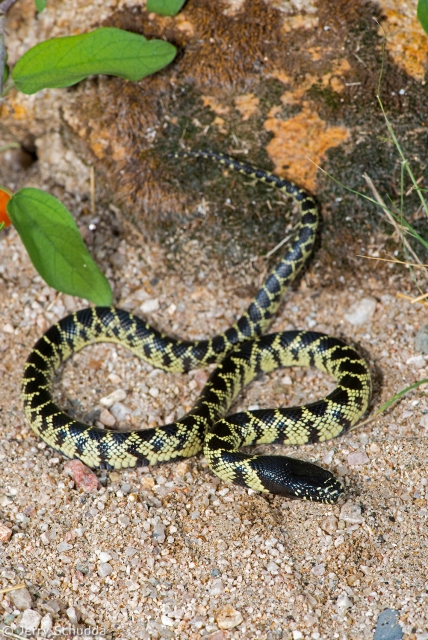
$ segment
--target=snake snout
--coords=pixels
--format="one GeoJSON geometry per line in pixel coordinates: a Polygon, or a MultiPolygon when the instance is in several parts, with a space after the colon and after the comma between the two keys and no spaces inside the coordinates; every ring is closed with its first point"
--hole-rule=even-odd
{"type": "Polygon", "coordinates": [[[293,458],[281,456],[259,456],[253,462],[253,466],[257,469],[257,473],[266,490],[272,493],[289,497],[325,503],[336,503],[343,493],[343,486],[332,473],[314,464],[293,458]]]}

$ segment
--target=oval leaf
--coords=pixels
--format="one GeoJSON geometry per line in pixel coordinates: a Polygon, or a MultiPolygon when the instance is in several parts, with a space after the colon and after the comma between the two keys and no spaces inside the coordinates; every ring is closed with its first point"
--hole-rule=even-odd
{"type": "Polygon", "coordinates": [[[108,281],[93,260],[84,243],[73,217],[64,205],[52,195],[35,188],[23,188],[16,192],[7,204],[7,211],[25,246],[35,268],[48,285],[64,293],[85,298],[99,305],[109,306],[112,302],[112,293],[108,281]]]}
{"type": "Polygon", "coordinates": [[[35,0],[35,2],[36,8],[39,13],[43,11],[46,8],[47,4],[47,0],[35,0]]]}
{"type": "Polygon", "coordinates": [[[417,16],[425,32],[428,34],[428,0],[419,0],[417,10],[417,16]]]}
{"type": "Polygon", "coordinates": [[[87,34],[50,39],[31,48],[16,64],[12,72],[12,77],[16,87],[25,94],[32,94],[44,88],[57,88],[70,86],[93,74],[103,74],[119,76],[135,82],[163,68],[173,60],[176,54],[176,48],[169,43],[161,40],[148,41],[143,36],[115,28],[100,28],[87,34]]]}
{"type": "Polygon", "coordinates": [[[161,15],[170,16],[177,14],[184,4],[186,0],[148,0],[146,8],[148,12],[154,12],[161,15]]]}

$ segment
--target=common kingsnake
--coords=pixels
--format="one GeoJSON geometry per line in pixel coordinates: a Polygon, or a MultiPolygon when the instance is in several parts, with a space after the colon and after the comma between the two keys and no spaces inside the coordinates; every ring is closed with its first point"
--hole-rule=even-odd
{"type": "Polygon", "coordinates": [[[47,444],[71,458],[78,458],[92,468],[118,469],[159,463],[193,456],[202,450],[212,470],[223,480],[261,491],[329,503],[335,503],[343,491],[342,485],[330,472],[310,463],[289,457],[243,454],[239,447],[257,443],[280,443],[291,445],[327,440],[345,432],[358,421],[367,408],[371,392],[371,380],[368,365],[354,349],[334,337],[310,331],[287,331],[262,336],[288,287],[307,261],[312,251],[319,221],[318,209],[312,197],[293,183],[222,154],[207,151],[179,152],[175,157],[210,158],[229,168],[273,186],[294,199],[300,209],[300,219],[289,248],[280,262],[271,272],[244,315],[223,333],[207,340],[185,341],[166,336],[129,312],[112,307],[90,307],[68,315],[46,331],[33,348],[26,363],[21,387],[26,416],[32,428],[47,444]],[[54,403],[51,392],[52,377],[61,362],[85,346],[97,342],[118,342],[155,367],[174,372],[185,372],[214,362],[218,364],[190,412],[172,424],[144,430],[124,431],[106,430],[82,423],[66,414],[54,403]],[[313,366],[334,376],[338,383],[337,389],[324,398],[305,406],[247,411],[224,417],[239,392],[259,374],[284,366],[313,366]]]}

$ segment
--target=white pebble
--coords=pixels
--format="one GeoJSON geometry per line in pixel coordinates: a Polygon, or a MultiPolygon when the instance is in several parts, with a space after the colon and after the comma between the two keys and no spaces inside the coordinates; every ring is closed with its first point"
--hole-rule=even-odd
{"type": "Polygon", "coordinates": [[[75,607],[71,606],[66,610],[66,614],[71,623],[71,624],[76,625],[78,624],[79,620],[80,617],[78,612],[75,607]]]}
{"type": "Polygon", "coordinates": [[[172,619],[165,615],[162,615],[161,618],[161,623],[166,626],[173,626],[174,622],[172,619]]]}
{"type": "Polygon", "coordinates": [[[347,456],[347,463],[350,465],[363,465],[369,462],[370,460],[366,453],[363,451],[354,451],[347,456]]]}
{"type": "Polygon", "coordinates": [[[294,630],[293,633],[293,640],[300,640],[304,637],[302,632],[298,631],[299,630],[294,630]]]}
{"type": "Polygon", "coordinates": [[[98,555],[98,557],[101,563],[105,563],[109,562],[112,558],[112,556],[107,552],[99,552],[98,555]]]}
{"type": "Polygon", "coordinates": [[[110,408],[114,403],[119,402],[125,399],[127,394],[123,389],[117,389],[108,395],[100,399],[100,404],[108,408],[110,408]]]}
{"type": "Polygon", "coordinates": [[[150,299],[146,300],[141,304],[140,308],[143,313],[150,313],[158,310],[159,308],[159,301],[156,297],[155,299],[150,299]]]}
{"type": "Polygon", "coordinates": [[[9,323],[5,323],[2,327],[3,332],[7,333],[12,334],[14,333],[14,329],[12,325],[9,323]]]}
{"type": "Polygon", "coordinates": [[[108,576],[112,573],[113,569],[110,564],[101,562],[102,563],[99,563],[97,568],[99,577],[104,578],[108,576]]]}
{"type": "Polygon", "coordinates": [[[20,626],[29,631],[35,631],[39,626],[42,616],[37,612],[31,609],[25,609],[20,622],[20,626]]]}
{"type": "Polygon", "coordinates": [[[118,517],[118,522],[121,527],[128,527],[130,523],[130,518],[127,516],[123,514],[118,517]]]}
{"type": "Polygon", "coordinates": [[[406,365],[411,365],[415,367],[416,368],[423,368],[426,364],[424,356],[420,355],[410,356],[406,361],[406,365]]]}
{"type": "Polygon", "coordinates": [[[336,604],[339,613],[344,613],[348,608],[352,607],[352,602],[346,593],[342,593],[338,598],[336,604]]]}
{"type": "Polygon", "coordinates": [[[108,409],[103,409],[100,414],[100,416],[99,421],[104,425],[109,427],[113,427],[116,423],[116,419],[114,417],[110,412],[108,409]]]}
{"type": "Polygon", "coordinates": [[[127,406],[120,402],[116,402],[110,407],[110,411],[113,416],[120,422],[126,420],[127,414],[128,416],[131,412],[131,411],[127,406]]]}
{"type": "Polygon", "coordinates": [[[72,549],[73,547],[72,545],[66,542],[61,542],[61,543],[57,545],[57,548],[58,552],[62,552],[67,551],[72,549]]]}
{"type": "Polygon", "coordinates": [[[158,388],[153,386],[149,388],[149,393],[152,397],[157,398],[159,395],[159,390],[158,388]]]}
{"type": "Polygon", "coordinates": [[[311,570],[311,573],[316,576],[319,577],[325,574],[325,564],[317,564],[319,565],[315,565],[311,570]]]}
{"type": "Polygon", "coordinates": [[[428,414],[424,414],[421,418],[419,423],[419,427],[420,426],[428,430],[428,414]]]}
{"type": "Polygon", "coordinates": [[[23,586],[23,588],[11,591],[9,595],[15,607],[20,610],[26,610],[31,608],[32,602],[32,597],[27,588],[23,586]]]}
{"type": "Polygon", "coordinates": [[[332,449],[328,451],[323,458],[323,463],[326,464],[331,464],[332,461],[334,456],[334,450],[332,449]]]}
{"type": "Polygon", "coordinates": [[[278,573],[278,565],[274,562],[272,561],[268,563],[266,568],[270,573],[274,574],[278,573]]]}
{"type": "Polygon", "coordinates": [[[350,500],[348,500],[343,506],[340,513],[340,519],[351,524],[360,524],[364,522],[364,518],[361,514],[361,506],[355,503],[350,500]]]}
{"type": "Polygon", "coordinates": [[[210,588],[210,593],[212,596],[216,596],[221,594],[224,593],[224,587],[223,583],[221,579],[217,579],[212,582],[212,584],[210,588]]]}
{"type": "Polygon", "coordinates": [[[350,323],[354,326],[358,326],[363,325],[369,322],[374,314],[376,306],[376,301],[372,298],[364,298],[355,303],[349,308],[349,312],[344,314],[344,318],[350,323]]]}
{"type": "Polygon", "coordinates": [[[289,375],[285,375],[281,380],[282,384],[289,386],[293,385],[292,384],[292,380],[290,376],[289,375]]]}
{"type": "Polygon", "coordinates": [[[153,532],[153,536],[158,542],[163,543],[165,540],[165,527],[162,523],[158,523],[154,525],[153,532]]]}
{"type": "Polygon", "coordinates": [[[44,636],[48,636],[50,633],[52,629],[53,624],[52,617],[50,613],[48,613],[41,619],[41,623],[40,625],[44,636]]]}

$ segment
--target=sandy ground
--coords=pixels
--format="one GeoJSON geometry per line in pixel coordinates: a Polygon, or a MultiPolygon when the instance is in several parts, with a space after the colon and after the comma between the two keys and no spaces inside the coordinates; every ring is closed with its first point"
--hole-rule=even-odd
{"type": "MultiPolygon", "coordinates": [[[[318,462],[344,478],[346,498],[336,506],[303,503],[222,484],[211,472],[202,456],[156,468],[98,474],[104,485],[92,495],[79,491],[64,470],[65,459],[37,439],[25,422],[19,392],[22,367],[35,339],[52,323],[82,303],[48,289],[34,271],[14,229],[1,235],[0,306],[1,435],[0,521],[14,533],[1,547],[0,583],[5,633],[18,626],[22,615],[40,630],[59,625],[70,638],[75,628],[111,638],[179,638],[350,639],[372,638],[379,614],[386,608],[399,610],[405,640],[428,639],[427,520],[428,475],[426,465],[428,422],[427,385],[412,391],[392,409],[363,428],[333,441],[299,448],[257,447],[318,462]],[[7,591],[20,583],[30,592],[7,591]]],[[[370,359],[375,379],[374,409],[403,387],[427,376],[427,357],[414,350],[415,333],[427,320],[426,308],[394,296],[406,288],[406,273],[397,274],[397,267],[368,268],[366,278],[344,278],[336,273],[337,286],[323,286],[335,270],[334,263],[327,271],[316,257],[306,275],[288,297],[273,324],[273,330],[304,327],[337,335],[356,345],[370,359]],[[348,320],[367,298],[371,300],[372,317],[359,327],[348,320]]],[[[159,328],[182,337],[197,338],[223,330],[248,306],[250,287],[261,282],[263,262],[255,260],[231,275],[202,262],[195,242],[179,258],[186,277],[164,266],[174,255],[155,245],[138,246],[136,237],[116,241],[112,268],[107,269],[123,307],[147,316],[159,328]]],[[[206,371],[180,375],[158,372],[121,349],[106,344],[85,349],[65,365],[55,385],[57,399],[78,417],[106,418],[101,399],[120,389],[121,403],[110,408],[117,428],[164,424],[189,410],[207,378],[206,371]]],[[[238,400],[234,407],[297,405],[321,396],[335,385],[327,376],[312,370],[294,369],[259,378],[238,400]]]]}

